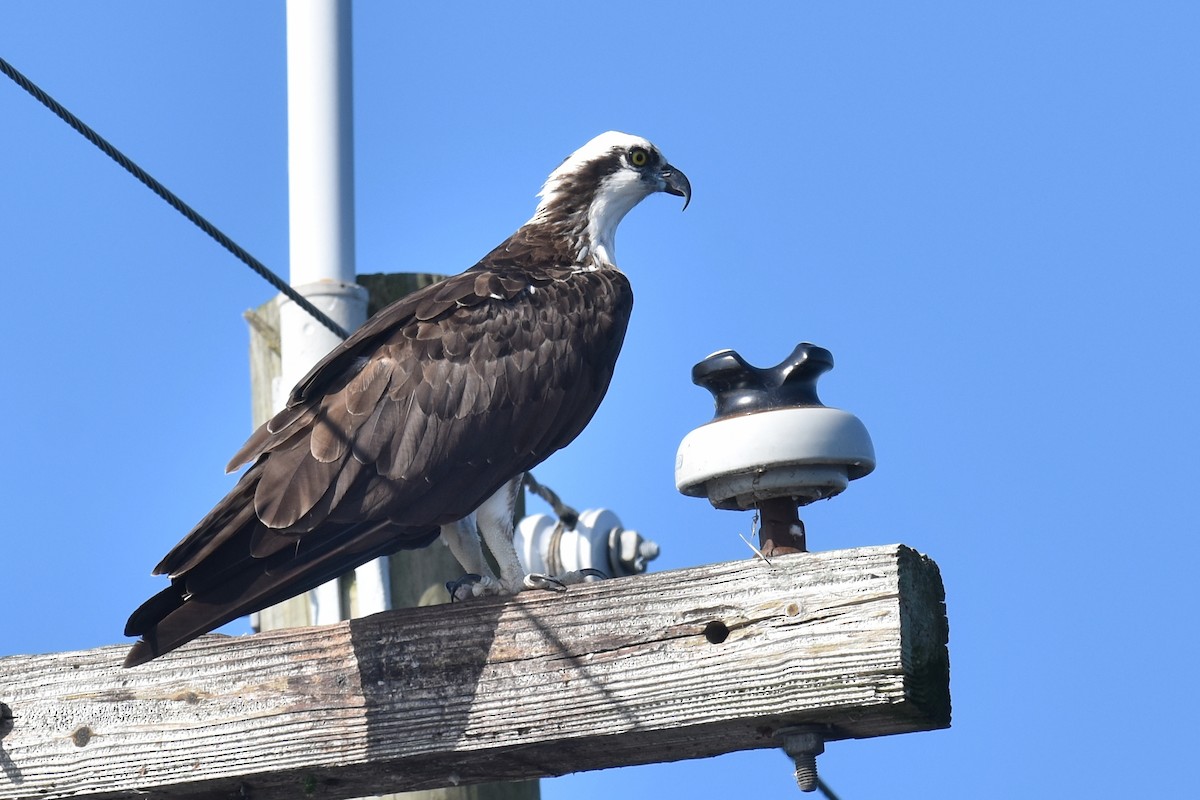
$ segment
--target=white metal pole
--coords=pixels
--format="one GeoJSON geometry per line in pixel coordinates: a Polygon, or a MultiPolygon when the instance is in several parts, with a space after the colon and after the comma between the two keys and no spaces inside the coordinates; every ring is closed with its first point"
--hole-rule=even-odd
{"type": "Polygon", "coordinates": [[[352,121],[351,16],[350,0],[287,0],[287,38],[291,275],[293,286],[331,280],[355,283],[352,121]]]}
{"type": "MultiPolygon", "coordinates": [[[[367,291],[355,283],[352,115],[351,0],[287,0],[288,138],[290,252],[290,284],[347,330],[354,330],[366,320],[367,291]]],[[[280,407],[292,387],[315,363],[339,343],[339,338],[287,299],[280,300],[282,374],[275,404],[280,407]]],[[[387,560],[381,559],[356,570],[358,610],[361,615],[388,608],[387,560]]],[[[326,624],[346,618],[336,580],[310,592],[314,624],[326,624]]]]}

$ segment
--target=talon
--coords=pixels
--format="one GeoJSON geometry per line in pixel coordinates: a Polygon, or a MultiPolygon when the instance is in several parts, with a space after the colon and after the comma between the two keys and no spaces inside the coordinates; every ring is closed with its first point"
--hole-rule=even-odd
{"type": "Polygon", "coordinates": [[[449,594],[451,603],[464,600],[472,594],[471,588],[475,584],[482,580],[482,576],[472,573],[468,573],[453,581],[446,581],[445,586],[449,594]],[[459,590],[467,590],[460,597],[459,590]]]}
{"type": "Polygon", "coordinates": [[[566,590],[566,585],[563,581],[551,576],[540,574],[529,574],[524,577],[522,582],[525,589],[539,589],[560,592],[566,590]]]}
{"type": "Polygon", "coordinates": [[[501,584],[493,578],[473,573],[468,573],[454,581],[450,581],[445,584],[452,603],[489,595],[499,595],[506,594],[501,584]]]}
{"type": "Polygon", "coordinates": [[[573,585],[582,584],[609,579],[609,576],[601,570],[593,568],[583,568],[583,569],[566,573],[557,577],[558,580],[565,585],[573,585]]]}

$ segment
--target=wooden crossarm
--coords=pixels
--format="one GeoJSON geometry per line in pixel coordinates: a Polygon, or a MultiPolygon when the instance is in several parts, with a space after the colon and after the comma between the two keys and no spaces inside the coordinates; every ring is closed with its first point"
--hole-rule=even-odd
{"type": "Polygon", "coordinates": [[[558,775],[574,771],[701,757],[749,748],[778,747],[775,730],[792,724],[824,725],[830,740],[946,728],[949,724],[947,629],[942,582],[936,564],[905,546],[890,545],[726,563],[571,587],[566,593],[528,592],[516,597],[389,612],[325,627],[289,629],[242,637],[206,636],[145,666],[123,670],[124,644],[86,651],[0,658],[0,698],[14,718],[0,721],[0,798],[343,798],[464,783],[558,775]]]}

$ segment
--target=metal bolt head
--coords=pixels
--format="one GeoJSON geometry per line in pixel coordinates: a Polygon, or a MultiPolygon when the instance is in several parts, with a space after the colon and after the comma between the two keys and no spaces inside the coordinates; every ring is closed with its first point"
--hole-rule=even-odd
{"type": "Polygon", "coordinates": [[[806,755],[814,756],[824,753],[824,737],[816,731],[804,731],[802,732],[790,732],[776,735],[782,739],[782,747],[789,756],[806,755]]]}
{"type": "Polygon", "coordinates": [[[782,749],[792,758],[795,764],[795,775],[798,786],[802,792],[812,792],[817,788],[818,778],[816,763],[816,756],[824,752],[824,735],[820,729],[810,726],[798,726],[776,730],[775,737],[781,740],[782,749]]]}
{"type": "Polygon", "coordinates": [[[646,571],[647,562],[657,558],[660,552],[659,547],[655,542],[643,538],[637,530],[618,528],[614,528],[609,534],[610,559],[616,575],[640,574],[646,571]]]}

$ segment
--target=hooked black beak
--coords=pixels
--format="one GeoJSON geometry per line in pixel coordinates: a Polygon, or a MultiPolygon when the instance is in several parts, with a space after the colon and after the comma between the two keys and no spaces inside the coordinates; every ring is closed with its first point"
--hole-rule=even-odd
{"type": "Polygon", "coordinates": [[[662,190],[672,195],[684,197],[685,201],[683,209],[687,208],[691,198],[691,187],[687,176],[681,171],[667,163],[660,171],[660,178],[662,182],[662,190]]]}

